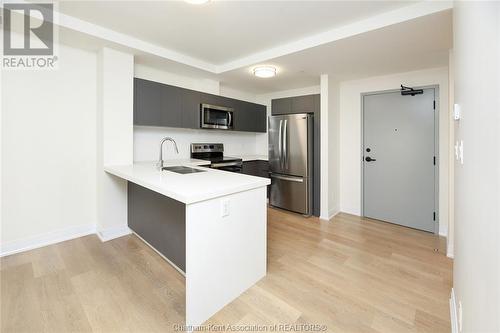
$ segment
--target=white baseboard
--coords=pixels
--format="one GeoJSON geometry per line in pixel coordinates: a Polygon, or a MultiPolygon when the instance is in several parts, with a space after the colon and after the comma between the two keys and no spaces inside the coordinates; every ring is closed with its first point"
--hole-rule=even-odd
{"type": "Polygon", "coordinates": [[[337,209],[333,209],[328,211],[328,216],[320,215],[320,219],[325,221],[329,221],[335,216],[339,213],[340,213],[340,210],[337,209]]]}
{"type": "Polygon", "coordinates": [[[118,226],[105,229],[98,230],[96,233],[102,242],[104,242],[117,238],[127,235],[131,234],[131,231],[126,224],[122,226],[118,226]]]}
{"type": "Polygon", "coordinates": [[[454,248],[453,244],[447,244],[447,257],[453,259],[454,257],[454,248]]]}
{"type": "Polygon", "coordinates": [[[329,210],[329,220],[330,220],[339,213],[340,213],[340,210],[338,209],[331,209],[333,210],[329,210]]]}
{"type": "Polygon", "coordinates": [[[454,289],[452,288],[449,302],[450,306],[450,315],[451,329],[451,333],[458,333],[458,323],[457,310],[455,296],[454,289]]]}
{"type": "Polygon", "coordinates": [[[80,237],[95,233],[95,223],[90,224],[75,226],[53,231],[19,240],[3,243],[0,250],[0,257],[22,252],[57,243],[80,237]]]}

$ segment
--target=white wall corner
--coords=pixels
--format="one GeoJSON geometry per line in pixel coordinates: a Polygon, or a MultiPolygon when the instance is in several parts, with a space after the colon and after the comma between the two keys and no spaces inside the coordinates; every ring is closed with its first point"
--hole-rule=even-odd
{"type": "Polygon", "coordinates": [[[329,79],[328,74],[322,74],[320,77],[320,111],[321,125],[320,129],[321,133],[320,144],[320,152],[321,156],[320,163],[321,172],[320,179],[321,186],[320,197],[320,219],[329,220],[329,197],[328,199],[329,191],[328,179],[329,169],[329,149],[328,151],[329,135],[328,131],[329,125],[328,119],[329,101],[329,79]]]}
{"type": "Polygon", "coordinates": [[[2,243],[0,251],[0,257],[22,252],[65,241],[81,237],[95,233],[96,223],[90,223],[85,225],[73,226],[30,237],[3,243],[2,243]]]}
{"type": "Polygon", "coordinates": [[[450,317],[451,329],[451,333],[458,333],[458,324],[457,309],[455,295],[454,290],[452,287],[449,301],[450,309],[450,317]]]}
{"type": "Polygon", "coordinates": [[[329,215],[328,220],[330,220],[336,216],[336,215],[340,213],[340,209],[339,211],[338,207],[336,207],[334,208],[329,210],[329,215]]]}
{"type": "Polygon", "coordinates": [[[132,233],[130,229],[129,229],[127,225],[121,225],[113,227],[112,227],[105,229],[100,230],[96,232],[97,235],[102,242],[105,242],[110,240],[128,235],[132,233]]]}

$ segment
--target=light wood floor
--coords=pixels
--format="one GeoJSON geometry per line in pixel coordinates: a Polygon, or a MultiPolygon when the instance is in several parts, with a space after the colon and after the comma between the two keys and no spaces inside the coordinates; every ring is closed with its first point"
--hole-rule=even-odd
{"type": "MultiPolygon", "coordinates": [[[[452,280],[452,261],[444,256],[445,245],[444,240],[427,233],[340,213],[330,223],[270,209],[268,225],[268,273],[266,277],[214,316],[207,324],[221,325],[226,324],[313,324],[326,325],[328,332],[450,332],[448,301],[452,280]]],[[[73,331],[114,332],[173,332],[175,324],[182,324],[184,316],[184,278],[135,236],[129,236],[103,243],[95,236],[88,236],[1,259],[1,332],[69,332],[73,331]]]]}

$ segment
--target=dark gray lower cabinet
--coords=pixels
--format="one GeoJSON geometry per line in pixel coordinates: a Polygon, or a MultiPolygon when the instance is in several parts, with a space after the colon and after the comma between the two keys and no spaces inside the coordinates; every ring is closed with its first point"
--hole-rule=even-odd
{"type": "Polygon", "coordinates": [[[234,108],[234,130],[239,131],[262,132],[266,132],[267,128],[266,110],[266,106],[216,95],[191,90],[142,79],[134,78],[134,125],[188,128],[200,128],[200,104],[208,104],[234,108]]]}
{"type": "MultiPolygon", "coordinates": [[[[260,160],[254,160],[250,161],[244,161],[242,166],[242,170],[241,173],[253,176],[261,177],[265,178],[269,178],[269,163],[268,161],[260,160]]],[[[270,189],[268,185],[267,191],[267,195],[269,198],[269,191],[270,189]]]]}
{"type": "Polygon", "coordinates": [[[180,269],[185,272],[185,263],[186,259],[185,244],[186,240],[185,221],[185,204],[172,199],[133,183],[128,182],[128,226],[137,234],[176,265],[180,269]]]}
{"type": "Polygon", "coordinates": [[[269,178],[269,163],[268,161],[260,160],[253,160],[251,161],[244,161],[243,164],[241,173],[265,178],[269,178]]]}

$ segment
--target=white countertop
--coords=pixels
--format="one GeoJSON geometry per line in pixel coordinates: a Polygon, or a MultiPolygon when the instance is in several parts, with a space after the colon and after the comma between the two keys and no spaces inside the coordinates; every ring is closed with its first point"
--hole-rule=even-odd
{"type": "Polygon", "coordinates": [[[180,174],[168,171],[159,171],[156,167],[154,162],[140,162],[129,165],[105,166],[104,170],[109,173],[186,204],[189,204],[256,188],[270,184],[270,180],[266,178],[257,177],[201,167],[197,166],[207,164],[207,161],[191,159],[183,160],[170,160],[164,161],[164,166],[176,166],[180,165],[192,167],[207,171],[198,173],[186,174],[180,174]]]}

